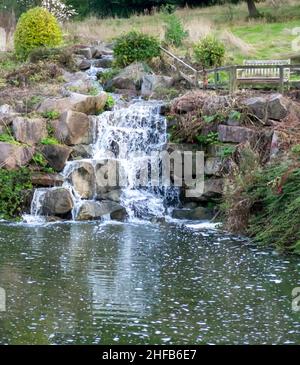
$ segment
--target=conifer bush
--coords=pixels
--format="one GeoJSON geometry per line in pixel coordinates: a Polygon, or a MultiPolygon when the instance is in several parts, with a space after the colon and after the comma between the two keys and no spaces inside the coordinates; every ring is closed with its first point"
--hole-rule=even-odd
{"type": "Polygon", "coordinates": [[[17,25],[14,39],[15,51],[18,58],[26,59],[32,50],[41,47],[54,47],[60,45],[62,42],[62,32],[56,18],[47,10],[41,7],[37,7],[26,11],[20,18],[17,25]]]}

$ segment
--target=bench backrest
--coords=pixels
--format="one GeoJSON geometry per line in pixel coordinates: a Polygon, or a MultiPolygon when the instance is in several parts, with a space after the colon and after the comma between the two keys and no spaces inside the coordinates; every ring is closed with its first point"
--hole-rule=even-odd
{"type": "MultiPolygon", "coordinates": [[[[249,79],[257,77],[266,78],[280,78],[280,69],[278,68],[251,68],[247,69],[243,69],[241,73],[241,77],[245,78],[249,78],[249,79]]],[[[289,65],[291,64],[291,60],[244,60],[243,65],[248,66],[264,65],[268,66],[279,65],[289,65]]],[[[284,79],[289,80],[290,76],[290,69],[285,67],[284,72],[284,79]]]]}

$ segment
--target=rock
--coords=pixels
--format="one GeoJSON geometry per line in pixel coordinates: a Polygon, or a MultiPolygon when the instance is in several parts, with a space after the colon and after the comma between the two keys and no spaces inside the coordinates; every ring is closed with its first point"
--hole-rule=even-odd
{"type": "Polygon", "coordinates": [[[291,106],[291,102],[286,98],[280,94],[273,94],[267,97],[254,97],[244,100],[243,104],[248,108],[251,113],[257,117],[265,122],[269,119],[276,120],[281,120],[287,117],[290,111],[291,106]]]}
{"type": "Polygon", "coordinates": [[[75,159],[86,159],[91,158],[93,153],[93,149],[91,145],[80,144],[78,145],[74,145],[73,147],[72,154],[72,158],[75,159]]]}
{"type": "Polygon", "coordinates": [[[113,58],[110,56],[105,56],[97,60],[93,63],[94,66],[98,68],[111,68],[113,64],[113,58]]]}
{"type": "Polygon", "coordinates": [[[176,219],[195,220],[205,220],[212,219],[212,213],[209,209],[202,207],[196,207],[198,208],[190,209],[174,209],[172,213],[172,217],[176,219]]]}
{"type": "Polygon", "coordinates": [[[25,166],[29,163],[33,156],[35,151],[34,147],[21,146],[14,144],[4,142],[0,142],[0,167],[8,169],[14,169],[25,166]]]}
{"type": "Polygon", "coordinates": [[[257,117],[262,120],[265,120],[266,112],[266,99],[263,97],[253,97],[245,100],[243,103],[249,110],[249,111],[257,117]]]}
{"type": "Polygon", "coordinates": [[[67,83],[64,85],[67,90],[71,92],[77,91],[75,92],[83,94],[88,94],[92,87],[93,89],[94,85],[94,84],[92,80],[83,80],[79,79],[79,80],[72,81],[67,83]]]}
{"type": "Polygon", "coordinates": [[[119,170],[119,165],[117,161],[113,159],[109,159],[101,161],[97,161],[97,165],[95,167],[96,189],[96,195],[98,199],[103,199],[106,194],[117,189],[118,189],[118,183],[119,183],[117,179],[119,170]]]}
{"type": "Polygon", "coordinates": [[[41,173],[36,172],[31,174],[31,178],[32,184],[36,186],[47,187],[51,187],[62,186],[64,180],[62,176],[58,174],[55,174],[41,173]]]}
{"type": "Polygon", "coordinates": [[[217,95],[211,92],[198,90],[197,91],[193,90],[173,100],[172,105],[172,111],[179,114],[186,113],[196,110],[202,110],[202,114],[207,116],[214,115],[222,109],[227,108],[233,104],[233,100],[232,97],[228,96],[217,95]]]}
{"type": "Polygon", "coordinates": [[[91,61],[90,61],[86,59],[82,60],[78,67],[79,67],[80,70],[83,71],[90,69],[91,65],[92,65],[91,61]]]}
{"type": "Polygon", "coordinates": [[[172,87],[174,83],[174,79],[171,77],[155,75],[145,75],[142,80],[142,84],[141,93],[142,96],[149,96],[157,90],[157,89],[162,88],[167,88],[165,89],[172,87]]]}
{"type": "Polygon", "coordinates": [[[273,159],[279,156],[285,151],[286,151],[288,146],[287,145],[288,135],[282,131],[275,130],[273,133],[270,150],[270,159],[273,159]]]}
{"type": "Polygon", "coordinates": [[[92,51],[90,47],[86,47],[84,48],[77,48],[75,51],[76,54],[81,55],[87,59],[88,60],[90,60],[92,57],[92,51]]]}
{"type": "Polygon", "coordinates": [[[96,96],[92,96],[74,93],[67,97],[63,98],[54,98],[46,99],[43,101],[38,109],[38,112],[42,113],[50,111],[57,111],[62,114],[67,111],[71,110],[88,114],[95,114],[104,108],[107,100],[108,95],[104,92],[103,92],[96,96]]]}
{"type": "Polygon", "coordinates": [[[95,202],[97,201],[85,201],[80,207],[77,215],[76,220],[87,220],[98,219],[105,215],[109,215],[113,219],[123,220],[126,215],[126,210],[120,205],[116,203],[107,201],[95,202]]]}
{"type": "Polygon", "coordinates": [[[68,111],[63,113],[58,121],[53,121],[52,125],[54,129],[54,133],[56,138],[68,145],[85,144],[90,144],[92,141],[92,134],[91,125],[89,117],[85,114],[80,112],[68,111]]]}
{"type": "Polygon", "coordinates": [[[73,206],[73,202],[72,197],[68,189],[60,188],[52,188],[46,192],[44,197],[42,211],[42,215],[51,215],[49,216],[63,215],[71,212],[73,206]]]}
{"type": "Polygon", "coordinates": [[[82,199],[93,199],[95,192],[95,175],[94,168],[92,164],[88,162],[72,162],[73,166],[75,166],[69,176],[69,179],[74,187],[76,191],[82,199]]]}
{"type": "Polygon", "coordinates": [[[33,145],[39,143],[42,139],[47,137],[48,133],[47,132],[46,122],[42,119],[36,118],[32,119],[21,117],[16,117],[13,122],[13,132],[16,140],[29,145],[33,145]]]}
{"type": "Polygon", "coordinates": [[[66,146],[56,144],[58,145],[44,145],[40,147],[40,152],[44,155],[50,166],[54,169],[59,172],[63,170],[68,159],[72,151],[72,149],[66,146]]]}
{"type": "MultiPolygon", "coordinates": [[[[205,179],[204,182],[204,190],[202,195],[199,195],[191,197],[187,197],[185,198],[185,202],[205,202],[217,199],[220,199],[223,193],[223,187],[224,183],[222,178],[211,178],[209,179],[205,179]]],[[[187,189],[187,193],[188,191],[190,189],[187,189]]]]}
{"type": "Polygon", "coordinates": [[[274,94],[269,97],[267,107],[267,114],[269,119],[277,120],[281,120],[285,118],[286,118],[289,113],[289,110],[291,102],[280,94],[274,94]]]}
{"type": "Polygon", "coordinates": [[[102,198],[105,200],[110,200],[119,203],[121,199],[122,191],[121,189],[116,189],[106,193],[102,194],[102,198]]]}
{"type": "Polygon", "coordinates": [[[222,125],[218,125],[218,137],[221,142],[229,142],[240,143],[244,142],[257,138],[258,135],[257,132],[249,128],[243,127],[238,127],[222,125]]]}
{"type": "Polygon", "coordinates": [[[99,46],[94,46],[92,49],[93,58],[98,59],[104,56],[108,55],[112,56],[113,55],[113,51],[104,45],[97,45],[99,46]]]}
{"type": "Polygon", "coordinates": [[[211,198],[221,196],[223,193],[223,179],[217,178],[219,179],[217,179],[211,178],[213,179],[209,179],[205,180],[204,189],[204,194],[203,194],[205,198],[211,198]]]}
{"type": "Polygon", "coordinates": [[[116,89],[120,89],[123,90],[123,89],[136,91],[141,89],[142,80],[146,73],[144,67],[145,66],[141,63],[133,63],[125,68],[116,76],[111,80],[109,80],[105,86],[106,90],[107,88],[112,89],[112,88],[116,89]]]}
{"type": "Polygon", "coordinates": [[[74,73],[66,71],[63,71],[63,77],[65,81],[67,84],[69,83],[84,82],[89,81],[89,78],[86,72],[79,71],[74,73]]]}
{"type": "Polygon", "coordinates": [[[223,164],[222,158],[218,157],[210,157],[205,159],[205,164],[204,171],[206,175],[216,175],[220,177],[223,164]]]}

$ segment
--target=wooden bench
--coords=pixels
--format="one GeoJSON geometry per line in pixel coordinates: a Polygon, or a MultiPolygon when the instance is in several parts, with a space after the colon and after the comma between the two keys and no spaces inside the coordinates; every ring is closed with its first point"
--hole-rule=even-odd
{"type": "Polygon", "coordinates": [[[290,78],[290,68],[276,67],[274,66],[283,66],[291,64],[291,60],[244,60],[242,69],[237,68],[236,79],[237,84],[244,84],[248,83],[252,84],[257,83],[269,83],[274,84],[278,83],[282,85],[289,82],[290,78]]]}

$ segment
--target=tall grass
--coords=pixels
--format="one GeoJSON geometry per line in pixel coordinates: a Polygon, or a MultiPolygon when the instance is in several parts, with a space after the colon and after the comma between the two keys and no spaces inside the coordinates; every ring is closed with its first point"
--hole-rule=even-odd
{"type": "MultiPolygon", "coordinates": [[[[184,55],[188,49],[191,49],[192,44],[208,34],[213,34],[226,43],[228,62],[240,63],[244,58],[251,57],[264,59],[271,58],[286,58],[295,56],[291,48],[291,43],[294,37],[290,31],[295,27],[300,26],[300,5],[298,0],[269,0],[258,4],[259,10],[265,14],[270,14],[265,18],[250,21],[247,17],[248,13],[246,3],[221,5],[217,6],[194,8],[185,7],[176,11],[176,15],[180,18],[189,35],[182,47],[177,50],[178,54],[184,55]]],[[[135,29],[157,37],[162,40],[164,36],[164,26],[163,17],[159,12],[149,15],[134,15],[128,19],[113,18],[103,19],[91,17],[82,21],[76,21],[67,23],[64,28],[67,39],[71,42],[83,42],[100,41],[109,42],[121,34],[135,29]]]]}

